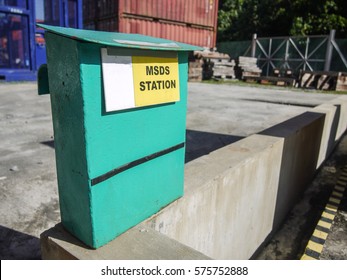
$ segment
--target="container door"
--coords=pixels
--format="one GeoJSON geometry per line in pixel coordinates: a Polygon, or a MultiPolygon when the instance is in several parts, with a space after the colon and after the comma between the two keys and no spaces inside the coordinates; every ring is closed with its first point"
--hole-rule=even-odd
{"type": "Polygon", "coordinates": [[[50,25],[75,28],[82,28],[82,22],[81,6],[82,0],[35,0],[36,22],[43,23],[50,25]]]}
{"type": "Polygon", "coordinates": [[[0,68],[23,69],[30,69],[30,58],[29,37],[28,16],[21,14],[15,14],[16,9],[12,9],[12,13],[4,12],[0,12],[0,68]]]}
{"type": "Polygon", "coordinates": [[[79,27],[78,24],[79,15],[78,6],[77,0],[67,0],[69,1],[65,2],[65,7],[67,7],[67,12],[64,14],[67,16],[66,27],[77,28],[79,27]]]}
{"type": "MultiPolygon", "coordinates": [[[[35,0],[35,4],[36,20],[37,23],[44,23],[50,25],[75,28],[82,28],[82,16],[81,12],[82,8],[82,0],[35,0]]],[[[44,36],[44,32],[41,28],[36,28],[35,40],[36,44],[36,59],[38,68],[41,65],[46,63],[46,48],[44,36]]]]}

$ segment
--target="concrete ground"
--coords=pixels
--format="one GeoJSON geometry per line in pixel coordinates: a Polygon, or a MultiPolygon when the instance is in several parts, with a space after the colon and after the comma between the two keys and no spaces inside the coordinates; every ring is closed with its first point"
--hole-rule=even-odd
{"type": "MultiPolygon", "coordinates": [[[[60,222],[60,217],[56,178],[53,134],[49,96],[38,96],[36,83],[0,83],[0,90],[0,246],[0,259],[41,259],[39,237],[41,233],[60,222]]],[[[285,89],[200,83],[189,83],[189,89],[187,123],[187,147],[186,158],[187,162],[250,135],[304,112],[310,108],[337,97],[337,95],[295,91],[285,89]]],[[[315,220],[310,216],[318,216],[312,212],[310,203],[303,203],[302,207],[291,215],[288,220],[294,215],[294,222],[288,226],[284,225],[281,237],[277,236],[259,253],[258,258],[269,259],[296,259],[300,253],[295,248],[305,247],[295,223],[304,220],[315,220]],[[296,236],[298,238],[289,243],[280,241],[296,236]]],[[[347,141],[344,137],[340,146],[346,149],[337,150],[337,158],[327,162],[327,166],[322,168],[322,178],[326,178],[332,184],[340,170],[335,162],[343,162],[347,153],[347,141]]],[[[343,235],[346,241],[346,212],[341,211],[337,218],[339,241],[343,235]]],[[[318,191],[313,182],[313,191],[307,193],[308,201],[322,200],[323,194],[329,196],[328,190],[318,191]],[[318,198],[314,197],[318,192],[318,198]]],[[[332,254],[323,254],[326,259],[347,259],[347,254],[337,255],[332,254]]],[[[301,226],[301,230],[309,231],[309,227],[301,226]]],[[[340,247],[333,242],[331,247],[340,247]]]]}

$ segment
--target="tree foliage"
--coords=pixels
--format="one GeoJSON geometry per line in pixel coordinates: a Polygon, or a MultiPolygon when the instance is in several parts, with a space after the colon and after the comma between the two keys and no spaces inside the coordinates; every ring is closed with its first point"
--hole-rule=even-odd
{"type": "Polygon", "coordinates": [[[251,40],[252,34],[257,33],[258,37],[298,35],[319,35],[328,34],[331,29],[335,29],[338,37],[347,38],[347,0],[220,0],[219,4],[218,25],[218,41],[239,40],[251,40]]]}

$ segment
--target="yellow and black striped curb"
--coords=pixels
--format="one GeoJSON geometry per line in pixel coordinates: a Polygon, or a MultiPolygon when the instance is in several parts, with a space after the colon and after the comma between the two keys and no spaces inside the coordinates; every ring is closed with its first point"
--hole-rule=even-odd
{"type": "Polygon", "coordinates": [[[335,217],[346,187],[347,183],[347,165],[343,169],[341,174],[335,185],[328,202],[314,231],[307,245],[304,253],[300,260],[319,260],[322,251],[333,221],[335,217]]]}

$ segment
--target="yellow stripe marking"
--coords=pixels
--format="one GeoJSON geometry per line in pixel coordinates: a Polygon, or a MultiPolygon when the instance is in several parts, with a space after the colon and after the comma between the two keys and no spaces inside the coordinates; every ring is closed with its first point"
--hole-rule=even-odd
{"type": "Polygon", "coordinates": [[[320,220],[318,223],[318,225],[328,229],[332,228],[331,227],[331,223],[328,223],[320,220]]]}
{"type": "Polygon", "coordinates": [[[328,212],[323,212],[322,215],[322,217],[328,218],[329,219],[334,220],[335,216],[335,215],[327,213],[328,212]]]}
{"type": "Polygon", "coordinates": [[[301,257],[301,260],[317,260],[317,259],[312,257],[305,254],[301,257]]]}
{"type": "MultiPolygon", "coordinates": [[[[330,196],[329,201],[326,205],[325,210],[328,210],[336,214],[330,214],[325,211],[324,210],[321,216],[322,217],[333,221],[338,210],[338,206],[332,205],[332,203],[339,205],[343,196],[343,194],[347,185],[347,166],[345,166],[342,172],[339,177],[332,193],[330,196]]],[[[311,240],[310,239],[305,249],[309,249],[317,253],[319,256],[323,249],[324,244],[320,244],[311,240]]],[[[316,228],[313,233],[312,236],[320,239],[325,241],[328,237],[328,233],[321,231],[316,228]]],[[[316,225],[330,230],[332,223],[327,222],[320,220],[316,225]]],[[[316,260],[316,258],[309,256],[305,253],[301,256],[301,260],[316,260]]],[[[321,242],[324,243],[326,242],[321,242]]]]}
{"type": "Polygon", "coordinates": [[[345,186],[347,182],[345,181],[337,180],[337,184],[339,184],[345,186]]]}
{"type": "Polygon", "coordinates": [[[340,199],[336,199],[336,198],[331,197],[330,196],[329,201],[337,204],[340,204],[341,200],[340,199]]]}
{"type": "Polygon", "coordinates": [[[315,229],[313,233],[313,236],[326,240],[326,239],[328,235],[328,233],[315,229]]]}
{"type": "Polygon", "coordinates": [[[337,186],[335,186],[335,190],[342,192],[346,191],[345,190],[345,187],[337,186]]]}
{"type": "Polygon", "coordinates": [[[325,208],[331,211],[333,211],[337,212],[337,209],[339,209],[335,206],[328,203],[325,208]]]}
{"type": "Polygon", "coordinates": [[[323,245],[321,244],[319,244],[310,240],[309,241],[307,247],[308,248],[316,252],[321,253],[323,249],[323,245]]]}
{"type": "Polygon", "coordinates": [[[347,181],[347,174],[341,174],[339,178],[341,181],[347,181]]]}
{"type": "Polygon", "coordinates": [[[342,198],[343,197],[343,193],[335,191],[333,191],[332,194],[333,196],[342,198]]]}

